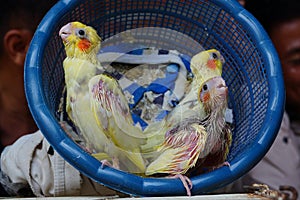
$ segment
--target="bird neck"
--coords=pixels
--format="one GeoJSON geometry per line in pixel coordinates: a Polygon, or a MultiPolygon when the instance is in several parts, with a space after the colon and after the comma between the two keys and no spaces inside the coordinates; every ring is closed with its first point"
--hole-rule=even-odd
{"type": "Polygon", "coordinates": [[[97,46],[93,48],[88,51],[84,51],[80,49],[74,45],[69,45],[71,46],[66,47],[66,53],[67,57],[71,59],[74,58],[79,59],[86,60],[94,64],[99,64],[99,60],[97,59],[97,55],[99,51],[100,47],[100,45],[97,46]]]}
{"type": "Polygon", "coordinates": [[[198,85],[199,88],[199,83],[203,83],[210,79],[215,77],[217,76],[221,76],[221,72],[218,68],[214,69],[212,69],[202,66],[204,67],[199,70],[192,70],[194,77],[195,81],[192,82],[197,85],[198,85]]]}
{"type": "MultiPolygon", "coordinates": [[[[88,85],[88,81],[100,71],[101,66],[100,64],[95,64],[89,60],[82,59],[76,58],[72,58],[66,57],[63,63],[63,66],[65,74],[65,82],[68,88],[76,88],[82,90],[83,90],[87,89],[88,85]]],[[[95,61],[95,63],[97,63],[100,61],[95,61]]]]}
{"type": "Polygon", "coordinates": [[[223,132],[223,128],[225,127],[226,123],[225,118],[226,104],[222,105],[223,104],[219,104],[221,105],[212,110],[210,114],[208,116],[205,125],[208,135],[208,140],[212,140],[208,142],[208,144],[212,144],[218,142],[220,139],[223,132]]]}

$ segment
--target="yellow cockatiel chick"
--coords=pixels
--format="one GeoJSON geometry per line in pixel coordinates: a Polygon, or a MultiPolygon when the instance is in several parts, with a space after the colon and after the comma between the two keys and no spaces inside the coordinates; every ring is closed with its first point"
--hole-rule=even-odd
{"type": "Polygon", "coordinates": [[[86,148],[90,150],[94,156],[103,162],[108,164],[108,160],[112,160],[112,166],[116,168],[134,173],[143,173],[145,170],[145,163],[140,153],[139,146],[144,143],[143,135],[140,128],[134,126],[126,99],[116,80],[104,74],[102,74],[104,70],[97,58],[101,43],[101,39],[94,28],[78,22],[70,22],[60,29],[59,33],[65,47],[66,57],[63,63],[67,91],[66,104],[66,111],[69,117],[76,126],[86,142],[86,148]]]}
{"type": "Polygon", "coordinates": [[[165,174],[176,178],[180,178],[189,196],[191,195],[192,182],[190,180],[186,175],[187,171],[195,170],[202,167],[207,167],[217,168],[224,165],[229,165],[229,163],[225,161],[227,157],[231,143],[231,132],[225,121],[225,112],[227,105],[228,90],[224,80],[221,76],[217,76],[210,79],[203,83],[199,93],[199,99],[203,104],[204,109],[207,114],[205,119],[194,118],[192,119],[187,119],[169,129],[165,134],[163,143],[157,147],[157,156],[147,167],[145,175],[165,174]]]}
{"type": "Polygon", "coordinates": [[[199,98],[199,92],[201,91],[203,83],[210,79],[214,77],[221,76],[222,72],[222,67],[224,63],[224,58],[218,50],[214,49],[210,49],[208,50],[202,51],[192,57],[191,61],[190,66],[193,76],[191,83],[188,85],[186,94],[177,106],[168,114],[166,118],[159,122],[151,124],[146,128],[144,132],[148,137],[147,143],[142,146],[143,152],[146,156],[152,157],[151,152],[155,152],[156,148],[164,141],[164,136],[167,131],[173,127],[178,125],[183,121],[194,119],[204,119],[207,115],[204,108],[202,103],[199,98]]]}

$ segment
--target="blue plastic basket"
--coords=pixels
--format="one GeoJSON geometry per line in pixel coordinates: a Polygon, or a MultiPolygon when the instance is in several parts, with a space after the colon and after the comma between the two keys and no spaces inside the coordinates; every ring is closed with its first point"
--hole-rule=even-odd
{"type": "MultiPolygon", "coordinates": [[[[163,27],[182,33],[194,39],[206,49],[213,48],[220,50],[226,61],[223,71],[223,76],[229,86],[230,106],[234,112],[235,128],[233,134],[233,142],[228,159],[231,165],[230,167],[223,167],[211,172],[191,177],[193,184],[192,194],[198,194],[207,192],[225,185],[235,180],[251,169],[267,152],[274,140],[279,129],[283,113],[285,100],[283,80],[281,69],[277,54],[269,38],[257,20],[234,0],[163,0],[159,1],[121,0],[105,0],[101,1],[85,0],[62,0],[57,3],[47,14],[39,26],[32,41],[25,63],[25,88],[30,108],[37,124],[47,139],[57,152],[76,168],[89,177],[109,187],[129,194],[145,196],[186,195],[186,192],[180,180],[163,178],[144,178],[108,167],[101,169],[101,163],[83,150],[70,139],[59,125],[56,113],[64,84],[64,76],[62,64],[65,54],[62,42],[58,35],[59,30],[62,26],[71,21],[80,21],[96,28],[103,40],[123,31],[144,27],[163,27]]],[[[180,44],[181,50],[196,54],[199,50],[185,44],[180,44]]],[[[167,39],[176,46],[181,41],[168,34],[167,39]]]]}

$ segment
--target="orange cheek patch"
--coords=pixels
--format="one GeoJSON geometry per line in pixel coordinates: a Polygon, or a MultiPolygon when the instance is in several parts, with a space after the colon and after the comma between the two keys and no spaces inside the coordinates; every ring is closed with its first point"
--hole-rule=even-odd
{"type": "Polygon", "coordinates": [[[208,60],[207,64],[209,68],[214,69],[216,68],[216,64],[214,60],[208,60]]]}
{"type": "Polygon", "coordinates": [[[210,94],[209,93],[205,93],[207,94],[204,94],[203,98],[203,102],[207,102],[210,98],[210,94]]]}
{"type": "Polygon", "coordinates": [[[90,48],[91,44],[88,40],[84,39],[80,40],[78,44],[78,48],[83,51],[84,51],[90,48]]]}

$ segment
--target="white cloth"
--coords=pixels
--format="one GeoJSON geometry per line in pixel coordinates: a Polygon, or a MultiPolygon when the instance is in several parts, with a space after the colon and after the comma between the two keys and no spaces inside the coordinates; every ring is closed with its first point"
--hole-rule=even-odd
{"type": "Polygon", "coordinates": [[[5,148],[1,155],[1,169],[2,175],[1,182],[4,187],[10,191],[11,195],[20,195],[17,190],[22,189],[22,186],[29,186],[35,196],[41,197],[46,196],[67,196],[90,195],[104,196],[111,195],[116,195],[118,193],[105,187],[100,184],[94,182],[80,174],[80,172],[67,163],[59,154],[55,152],[41,133],[39,130],[35,133],[27,135],[20,138],[12,145],[5,148]],[[8,177],[7,180],[2,177],[8,177]]]}
{"type": "Polygon", "coordinates": [[[251,185],[254,183],[263,183],[268,185],[272,189],[278,190],[280,185],[286,185],[293,186],[300,193],[300,137],[295,134],[290,125],[290,121],[288,116],[285,112],[284,114],[280,129],[276,138],[270,149],[261,161],[253,168],[246,174],[241,178],[226,188],[226,192],[243,192],[242,186],[247,185],[251,185]]]}

